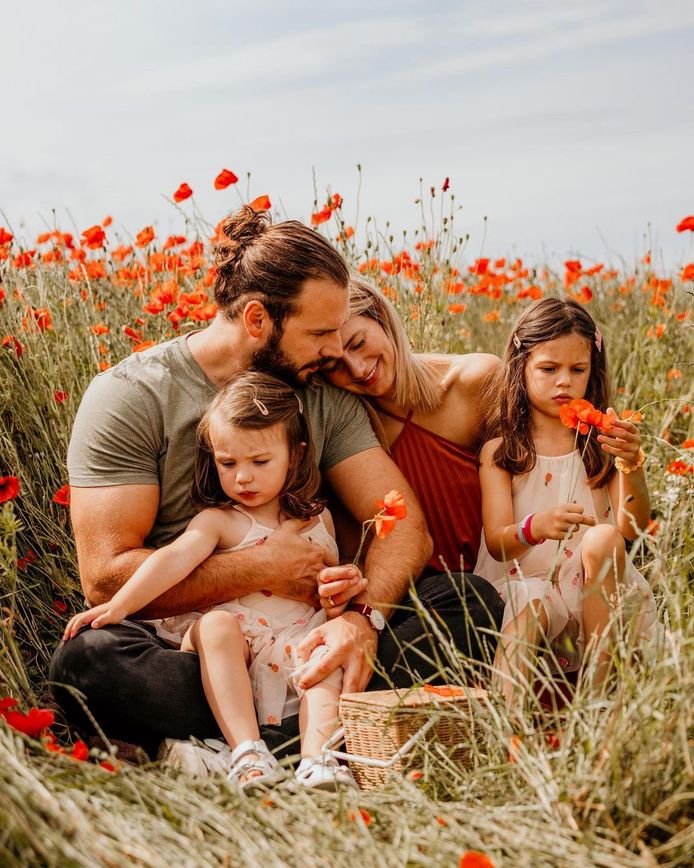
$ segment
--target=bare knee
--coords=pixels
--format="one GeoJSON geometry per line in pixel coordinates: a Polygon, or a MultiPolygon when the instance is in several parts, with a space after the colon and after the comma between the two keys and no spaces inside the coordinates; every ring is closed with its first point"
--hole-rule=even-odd
{"type": "Polygon", "coordinates": [[[581,553],[584,560],[589,560],[600,562],[608,558],[612,561],[613,557],[622,558],[625,553],[624,539],[616,527],[606,524],[601,524],[594,527],[587,529],[581,541],[581,553]]]}
{"type": "Polygon", "coordinates": [[[603,574],[612,573],[615,563],[618,574],[622,573],[626,553],[624,539],[616,527],[606,524],[601,524],[586,530],[581,542],[581,556],[585,571],[585,578],[586,584],[596,580],[603,574]]]}
{"type": "Polygon", "coordinates": [[[213,610],[202,615],[193,627],[192,636],[194,642],[201,640],[207,643],[218,641],[228,642],[237,638],[242,638],[242,632],[238,620],[234,614],[223,610],[213,610]]]}

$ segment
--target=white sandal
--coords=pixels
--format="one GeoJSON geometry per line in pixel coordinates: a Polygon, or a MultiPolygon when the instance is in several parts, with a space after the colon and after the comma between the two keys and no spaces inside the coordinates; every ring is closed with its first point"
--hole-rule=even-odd
{"type": "Polygon", "coordinates": [[[325,757],[319,756],[302,759],[295,772],[296,782],[304,788],[328,791],[336,791],[340,785],[355,789],[360,789],[349,767],[341,764],[332,756],[325,757]]]}
{"type": "Polygon", "coordinates": [[[231,767],[227,777],[228,781],[237,785],[246,792],[250,792],[255,789],[266,789],[284,779],[285,774],[263,740],[245,740],[237,745],[231,753],[229,761],[231,767]]]}

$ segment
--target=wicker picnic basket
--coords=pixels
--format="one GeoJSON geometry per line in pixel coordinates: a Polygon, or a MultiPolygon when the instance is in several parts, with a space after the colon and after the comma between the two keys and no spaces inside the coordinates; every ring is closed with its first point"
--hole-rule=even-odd
{"type": "Polygon", "coordinates": [[[448,760],[463,767],[469,764],[474,731],[483,709],[482,705],[488,694],[482,689],[442,685],[428,685],[423,688],[404,690],[385,690],[341,695],[340,714],[343,726],[347,754],[388,761],[435,715],[436,720],[414,750],[399,759],[389,768],[369,766],[350,758],[350,765],[359,784],[365,790],[383,785],[393,771],[401,774],[412,769],[421,768],[428,754],[444,755],[448,760]]]}

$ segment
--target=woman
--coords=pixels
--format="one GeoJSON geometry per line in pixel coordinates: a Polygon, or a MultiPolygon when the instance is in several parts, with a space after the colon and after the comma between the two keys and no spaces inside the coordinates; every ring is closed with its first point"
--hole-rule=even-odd
{"type": "Polygon", "coordinates": [[[412,352],[403,326],[393,305],[375,288],[361,279],[351,278],[350,283],[350,318],[341,330],[344,356],[324,368],[324,374],[331,383],[363,397],[372,411],[372,420],[383,444],[414,490],[424,511],[434,544],[434,551],[427,571],[430,575],[458,571],[471,572],[475,565],[481,532],[481,497],[476,452],[486,382],[499,367],[499,359],[492,354],[473,353],[464,355],[416,354],[412,352]]]}

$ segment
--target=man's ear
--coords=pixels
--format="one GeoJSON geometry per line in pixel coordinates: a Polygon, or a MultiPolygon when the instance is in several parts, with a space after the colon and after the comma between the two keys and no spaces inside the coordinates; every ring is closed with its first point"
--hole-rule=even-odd
{"type": "Polygon", "coordinates": [[[270,333],[273,327],[272,322],[267,310],[260,300],[251,300],[245,306],[242,313],[242,320],[245,328],[249,336],[258,339],[262,338],[270,333]]]}

